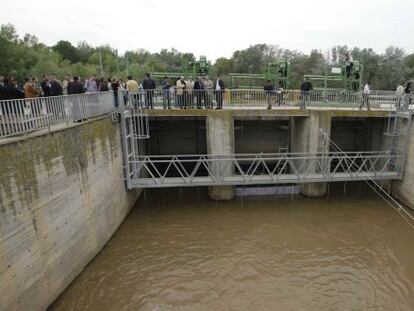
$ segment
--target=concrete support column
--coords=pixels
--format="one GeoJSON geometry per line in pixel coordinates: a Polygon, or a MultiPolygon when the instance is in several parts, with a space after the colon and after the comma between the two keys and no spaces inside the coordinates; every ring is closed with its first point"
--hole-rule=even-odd
{"type": "MultiPolygon", "coordinates": [[[[331,124],[332,116],[330,111],[317,111],[311,110],[309,117],[292,117],[291,136],[291,152],[297,152],[315,154],[329,152],[329,140],[331,128],[331,124]],[[328,136],[323,136],[324,132],[328,136]]],[[[303,183],[301,186],[301,194],[311,197],[321,197],[326,195],[327,191],[327,183],[303,183]]]]}
{"type": "MultiPolygon", "coordinates": [[[[212,111],[207,117],[206,124],[207,146],[208,155],[229,155],[234,154],[235,150],[234,135],[234,125],[232,116],[230,111],[212,111]]],[[[234,186],[214,186],[209,188],[209,197],[214,200],[224,201],[233,199],[235,195],[235,190],[234,186]]],[[[229,166],[224,162],[222,163],[215,163],[211,168],[216,172],[225,169],[230,176],[234,171],[234,166],[229,166]]]]}

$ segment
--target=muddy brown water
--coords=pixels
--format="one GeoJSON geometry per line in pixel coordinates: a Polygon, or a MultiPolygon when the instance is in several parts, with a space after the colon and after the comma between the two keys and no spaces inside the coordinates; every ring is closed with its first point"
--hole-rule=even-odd
{"type": "Polygon", "coordinates": [[[146,198],[142,197],[113,237],[103,249],[50,308],[50,310],[414,310],[414,231],[388,206],[373,194],[363,191],[361,195],[332,194],[329,199],[309,199],[299,196],[291,197],[267,196],[238,198],[232,202],[217,203],[208,199],[205,189],[147,191],[146,198]]]}

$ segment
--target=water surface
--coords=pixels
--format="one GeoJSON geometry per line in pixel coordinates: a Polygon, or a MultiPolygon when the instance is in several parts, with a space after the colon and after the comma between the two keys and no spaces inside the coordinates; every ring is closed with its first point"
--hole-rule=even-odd
{"type": "Polygon", "coordinates": [[[181,191],[174,189],[147,192],[146,200],[142,197],[114,236],[101,252],[52,306],[50,310],[414,310],[414,233],[394,211],[378,198],[363,191],[361,195],[331,195],[329,199],[309,199],[301,197],[250,197],[223,203],[208,200],[205,189],[188,189],[181,191]]]}

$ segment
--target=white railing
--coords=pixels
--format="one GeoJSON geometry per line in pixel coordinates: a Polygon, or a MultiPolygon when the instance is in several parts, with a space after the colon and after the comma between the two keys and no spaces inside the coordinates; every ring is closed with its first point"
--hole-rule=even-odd
{"type": "Polygon", "coordinates": [[[96,93],[89,93],[49,97],[42,97],[26,99],[20,99],[0,101],[0,137],[5,137],[13,135],[20,134],[44,128],[50,128],[54,126],[67,125],[70,123],[87,119],[93,117],[112,112],[114,109],[114,97],[112,92],[100,92],[96,93]]]}
{"type": "MultiPolygon", "coordinates": [[[[217,92],[211,89],[205,90],[193,90],[188,89],[178,93],[173,87],[168,90],[154,90],[128,94],[124,96],[124,104],[147,108],[155,107],[164,108],[180,108],[184,109],[195,108],[210,108],[217,107],[218,102],[222,99],[223,103],[223,107],[266,107],[269,103],[273,106],[296,107],[325,107],[334,109],[337,108],[359,108],[363,100],[362,92],[353,92],[341,90],[315,90],[308,92],[302,92],[299,90],[288,90],[267,92],[263,90],[251,89],[228,89],[223,92],[217,92]]],[[[398,98],[393,91],[379,91],[375,90],[370,93],[369,100],[371,108],[389,110],[395,109],[398,98]]],[[[400,98],[401,105],[408,105],[408,96],[405,95],[400,98]]]]}

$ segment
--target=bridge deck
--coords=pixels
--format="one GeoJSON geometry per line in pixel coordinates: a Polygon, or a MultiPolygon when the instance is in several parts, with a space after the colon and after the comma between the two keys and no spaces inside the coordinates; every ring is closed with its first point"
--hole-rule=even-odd
{"type": "Polygon", "coordinates": [[[378,180],[388,180],[399,179],[400,177],[398,172],[389,171],[380,173],[372,172],[362,172],[357,174],[347,173],[337,173],[333,174],[328,178],[323,174],[307,174],[302,176],[302,177],[295,174],[283,174],[279,176],[273,175],[257,175],[247,178],[245,176],[237,175],[231,175],[218,180],[216,178],[209,176],[204,176],[189,178],[179,177],[153,178],[141,178],[133,179],[131,184],[132,188],[149,188],[203,186],[244,185],[267,184],[280,184],[299,183],[322,182],[355,181],[367,180],[371,179],[378,180]]]}

